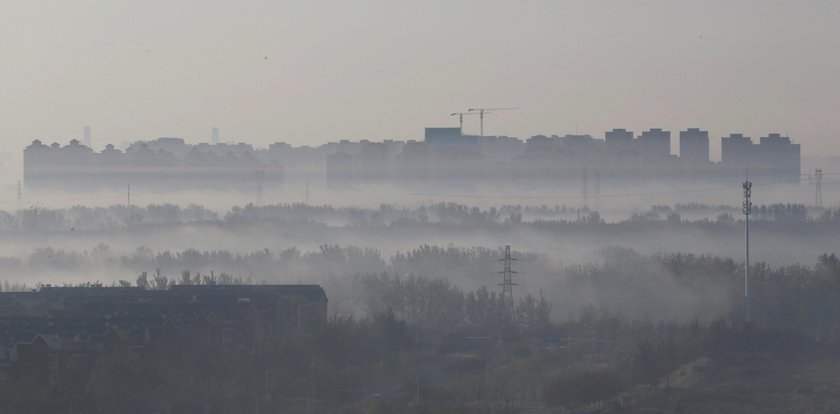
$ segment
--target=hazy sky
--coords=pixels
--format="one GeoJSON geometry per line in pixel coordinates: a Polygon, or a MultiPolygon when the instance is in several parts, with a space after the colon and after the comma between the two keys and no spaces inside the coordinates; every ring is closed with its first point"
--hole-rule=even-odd
{"type": "MultiPolygon", "coordinates": [[[[715,159],[721,135],[738,130],[755,138],[771,130],[787,133],[804,146],[805,155],[840,154],[837,133],[840,129],[840,1],[493,1],[188,1],[66,1],[1,0],[0,15],[0,150],[16,153],[33,138],[64,142],[80,135],[84,125],[92,125],[95,147],[142,138],[178,136],[193,142],[209,140],[212,125],[221,127],[223,139],[249,142],[261,146],[280,140],[298,144],[317,144],[341,138],[422,138],[422,127],[458,125],[451,112],[477,106],[517,106],[522,109],[487,115],[485,132],[526,137],[537,134],[589,133],[602,138],[604,130],[620,126],[637,131],[656,126],[675,131],[696,126],[711,130],[715,159]]],[[[466,131],[478,133],[478,118],[466,118],[466,131]]]]}

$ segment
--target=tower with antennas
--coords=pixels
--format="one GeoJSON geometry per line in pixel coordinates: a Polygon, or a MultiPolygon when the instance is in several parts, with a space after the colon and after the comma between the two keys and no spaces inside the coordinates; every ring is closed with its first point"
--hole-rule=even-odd
{"type": "Polygon", "coordinates": [[[751,190],[752,184],[749,180],[747,171],[742,187],[743,187],[744,200],[743,200],[742,211],[745,217],[745,265],[744,269],[745,303],[745,320],[747,324],[751,323],[751,310],[750,295],[749,272],[749,255],[750,251],[749,244],[750,239],[749,232],[749,217],[751,213],[751,209],[752,205],[751,200],[751,190]]]}

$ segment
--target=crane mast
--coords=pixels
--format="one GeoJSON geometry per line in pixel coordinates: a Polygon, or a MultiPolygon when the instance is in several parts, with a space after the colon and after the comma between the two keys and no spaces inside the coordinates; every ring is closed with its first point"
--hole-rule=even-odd
{"type": "Polygon", "coordinates": [[[476,115],[476,113],[474,112],[455,112],[450,114],[450,116],[453,116],[458,115],[459,117],[459,127],[463,134],[463,117],[465,116],[476,115]]]}
{"type": "Polygon", "coordinates": [[[477,112],[480,117],[480,136],[482,137],[484,136],[483,131],[483,122],[485,113],[491,113],[496,111],[509,110],[514,110],[519,108],[513,107],[498,107],[494,108],[472,108],[468,109],[468,112],[477,112]]]}

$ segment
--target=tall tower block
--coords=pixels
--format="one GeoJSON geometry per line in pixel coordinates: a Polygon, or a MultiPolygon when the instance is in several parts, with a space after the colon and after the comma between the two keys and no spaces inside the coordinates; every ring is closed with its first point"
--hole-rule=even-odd
{"type": "Polygon", "coordinates": [[[709,138],[708,131],[703,131],[698,128],[690,128],[684,131],[680,131],[679,135],[680,147],[680,158],[687,161],[701,163],[705,163],[709,161],[709,138]]]}

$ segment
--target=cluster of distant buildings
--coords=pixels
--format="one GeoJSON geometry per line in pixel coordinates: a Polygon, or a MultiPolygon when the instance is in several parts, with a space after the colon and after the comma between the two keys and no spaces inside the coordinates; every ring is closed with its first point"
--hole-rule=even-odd
{"type": "Polygon", "coordinates": [[[164,290],[148,290],[141,287],[43,287],[36,291],[0,293],[0,380],[11,380],[22,377],[57,378],[67,372],[91,368],[101,356],[119,356],[125,360],[141,363],[151,355],[169,355],[175,357],[200,354],[213,355],[254,348],[266,338],[287,336],[325,326],[327,317],[327,298],[323,289],[316,285],[176,285],[164,290]]]}
{"type": "Polygon", "coordinates": [[[64,146],[54,143],[48,146],[36,139],[24,152],[24,180],[27,185],[107,185],[131,183],[202,185],[244,185],[280,183],[289,177],[333,183],[434,183],[490,181],[500,183],[579,181],[587,172],[593,179],[618,181],[661,180],[696,181],[726,181],[743,178],[746,168],[755,180],[799,183],[801,167],[801,148],[788,137],[773,133],[761,137],[757,143],[741,134],[731,134],[721,139],[722,156],[720,162],[711,162],[709,154],[709,132],[692,127],[679,132],[679,155],[672,154],[672,132],[656,128],[638,133],[622,129],[607,131],[601,140],[590,135],[534,136],[524,141],[515,137],[464,135],[460,128],[426,128],[424,140],[341,141],[315,146],[293,146],[280,142],[258,150],[248,144],[205,143],[189,144],[179,138],[159,138],[155,140],[134,142],[122,151],[109,144],[99,153],[75,140],[64,146]]]}
{"type": "Polygon", "coordinates": [[[64,146],[57,143],[47,145],[38,140],[33,141],[24,151],[24,183],[28,186],[84,187],[89,186],[124,186],[128,184],[150,184],[174,186],[228,186],[251,185],[257,175],[268,181],[283,181],[283,166],[276,160],[263,156],[250,145],[206,144],[188,145],[182,138],[159,138],[152,141],[138,141],[131,144],[123,152],[110,143],[100,153],[74,139],[64,146]]]}

